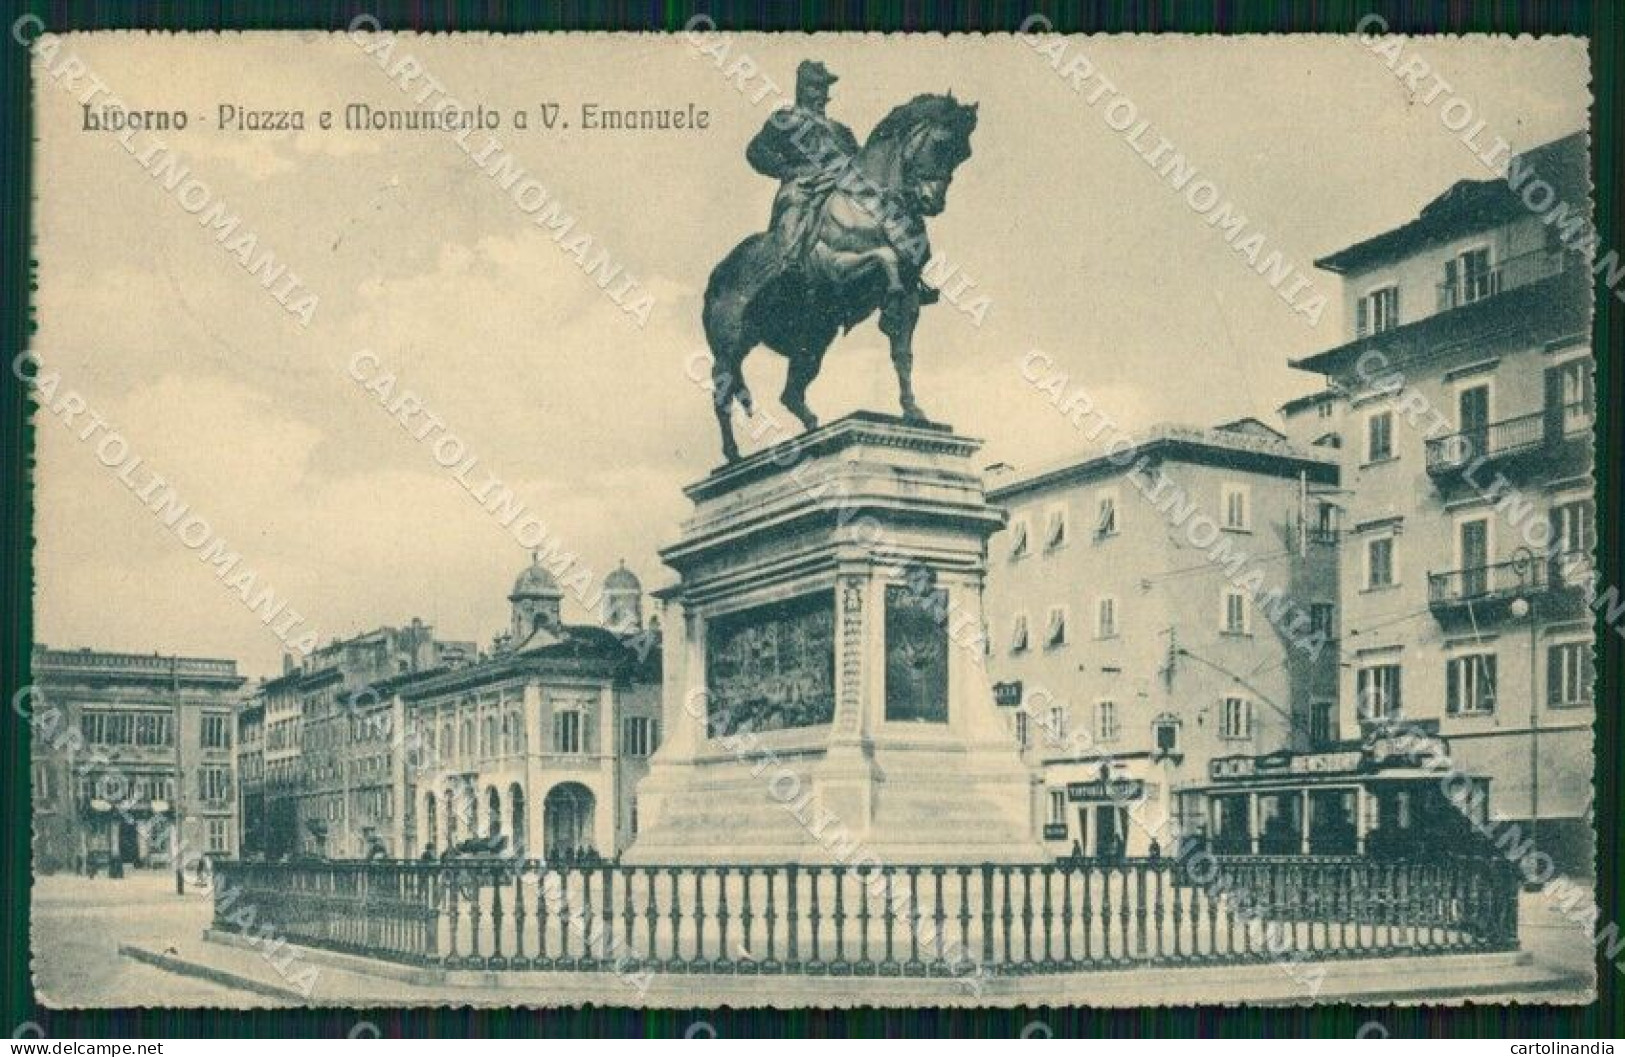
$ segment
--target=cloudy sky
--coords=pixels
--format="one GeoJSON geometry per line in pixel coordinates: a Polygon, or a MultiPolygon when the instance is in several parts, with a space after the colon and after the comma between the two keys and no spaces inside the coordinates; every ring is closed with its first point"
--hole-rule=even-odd
{"type": "MultiPolygon", "coordinates": [[[[217,38],[77,35],[66,42],[130,107],[188,111],[190,126],[163,139],[320,301],[308,328],[278,305],[111,135],[83,132],[78,99],[47,81],[38,90],[39,347],[43,361],[91,403],[325,639],[420,616],[449,636],[485,641],[506,622],[506,591],[528,556],[345,372],[353,353],[367,347],[599,575],[623,558],[653,587],[668,578],[656,555],[687,511],[680,489],[717,463],[715,423],[683,364],[703,344],[698,309],[708,270],[740,238],[764,224],[775,187],[745,166],[743,148],[768,115],[678,37],[417,38],[400,44],[458,98],[508,111],[558,102],[571,130],[498,133],[504,145],[657,300],[639,328],[443,133],[220,133],[215,108],[339,110],[351,102],[407,107],[411,101],[346,37],[252,34],[217,38]],[[623,108],[692,104],[712,114],[705,132],[591,133],[576,128],[581,103],[623,108]]],[[[820,57],[841,75],[830,110],[862,137],[889,108],[920,92],[949,90],[980,105],[980,126],[931,239],[991,300],[980,327],[944,303],[926,312],[917,335],[916,389],[932,416],[987,442],[983,457],[1028,466],[1083,450],[1084,440],[1018,375],[1024,351],[1043,348],[1129,430],[1163,420],[1209,423],[1273,409],[1316,384],[1286,360],[1339,342],[1336,277],[1312,271],[1312,259],[1401,222],[1454,180],[1484,175],[1469,151],[1371,54],[1349,39],[1090,38],[1079,44],[1097,69],[1334,303],[1318,326],[1308,326],[1029,47],[1007,38],[737,37],[732,45],[787,87],[801,58],[820,57]]],[[[254,675],[277,669],[282,645],[56,418],[38,423],[36,638],[52,645],[230,656],[254,675]]],[[[1586,55],[1579,41],[1428,40],[1412,45],[1499,134],[1520,151],[1585,126],[1589,101],[1586,55]]],[[[810,399],[825,420],[857,408],[895,409],[895,382],[873,321],[838,342],[810,399]]],[[[748,366],[752,387],[775,417],[784,362],[759,351],[748,366]]]]}

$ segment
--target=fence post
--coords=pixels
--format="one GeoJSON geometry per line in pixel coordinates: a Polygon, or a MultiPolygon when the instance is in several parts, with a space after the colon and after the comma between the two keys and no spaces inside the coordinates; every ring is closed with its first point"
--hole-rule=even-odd
{"type": "Polygon", "coordinates": [[[994,957],[994,866],[990,863],[984,863],[981,868],[982,874],[982,949],[984,965],[992,965],[994,957]]]}

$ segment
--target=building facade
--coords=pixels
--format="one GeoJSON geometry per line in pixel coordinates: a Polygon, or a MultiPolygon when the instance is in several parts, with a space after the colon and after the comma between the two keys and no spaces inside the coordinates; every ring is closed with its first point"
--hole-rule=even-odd
{"type": "Polygon", "coordinates": [[[387,829],[400,784],[398,776],[391,787],[390,768],[378,760],[389,747],[372,734],[390,700],[374,688],[388,680],[464,662],[476,653],[475,643],[438,640],[432,627],[415,618],[401,627],[384,627],[321,647],[300,661],[285,657],[283,674],[260,684],[238,717],[239,738],[247,747],[249,728],[258,728],[254,757],[257,771],[257,827],[245,830],[243,854],[274,859],[304,855],[343,857],[365,853],[369,830],[387,829]]]}
{"type": "Polygon", "coordinates": [[[624,566],[606,576],[599,612],[606,627],[565,624],[561,614],[562,592],[551,574],[535,561],[521,572],[509,596],[510,622],[483,654],[472,643],[440,641],[419,621],[333,644],[260,687],[239,719],[243,732],[263,709],[263,841],[249,853],[275,858],[436,857],[483,840],[483,847],[557,859],[614,855],[636,832],[635,787],[659,741],[659,643],[643,622],[641,584],[624,566]]]}
{"type": "Polygon", "coordinates": [[[265,810],[266,802],[264,697],[256,691],[242,699],[237,713],[235,750],[236,762],[238,815],[237,831],[239,856],[251,853],[263,854],[265,839],[265,810]]]}
{"type": "Polygon", "coordinates": [[[1205,783],[1212,758],[1307,747],[1331,738],[1336,725],[1337,512],[1327,495],[1338,482],[1335,455],[1321,448],[1295,448],[1267,426],[1250,419],[1211,429],[1161,426],[1130,447],[993,485],[988,498],[1009,508],[1009,527],[992,538],[986,591],[991,674],[1028,762],[1043,772],[1047,802],[1046,842],[1054,853],[1141,855],[1211,826],[1204,803],[1180,792],[1205,783]],[[1134,821],[1124,805],[1142,800],[1134,821]]]}
{"type": "Polygon", "coordinates": [[[398,706],[408,737],[400,845],[419,857],[440,855],[482,838],[488,848],[551,861],[613,857],[630,842],[637,830],[636,787],[659,743],[660,677],[658,640],[644,627],[641,584],[624,566],[606,576],[600,611],[605,626],[569,625],[561,619],[562,592],[551,573],[535,562],[520,573],[510,594],[511,624],[490,655],[474,663],[397,682],[387,688],[398,706]]]}
{"type": "MultiPolygon", "coordinates": [[[[1294,364],[1324,376],[1338,406],[1348,539],[1342,561],[1343,653],[1343,737],[1355,738],[1375,721],[1417,722],[1436,730],[1458,771],[1489,779],[1491,819],[1537,824],[1540,846],[1570,869],[1588,867],[1592,761],[1592,617],[1587,605],[1595,531],[1591,454],[1594,404],[1589,336],[1590,277],[1585,256],[1565,247],[1562,229],[1529,210],[1505,180],[1463,181],[1424,207],[1417,219],[1328,256],[1316,264],[1342,277],[1347,333],[1340,344],[1294,364]]],[[[1559,199],[1583,210],[1589,196],[1584,135],[1578,134],[1527,152],[1514,164],[1555,188],[1559,199]]]]}
{"type": "Polygon", "coordinates": [[[244,681],[232,660],[38,647],[33,651],[33,797],[35,866],[41,871],[114,869],[173,865],[176,821],[187,852],[231,857],[237,850],[238,811],[233,761],[234,715],[244,681]]]}

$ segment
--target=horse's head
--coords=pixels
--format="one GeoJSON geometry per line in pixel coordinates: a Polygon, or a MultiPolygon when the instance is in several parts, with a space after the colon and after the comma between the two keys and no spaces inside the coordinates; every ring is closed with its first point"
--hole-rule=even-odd
{"type": "Polygon", "coordinates": [[[977,121],[977,104],[960,104],[950,95],[919,95],[896,108],[874,128],[868,144],[895,143],[896,157],[896,186],[922,215],[935,216],[945,208],[948,188],[957,167],[971,156],[970,138],[977,121]]]}

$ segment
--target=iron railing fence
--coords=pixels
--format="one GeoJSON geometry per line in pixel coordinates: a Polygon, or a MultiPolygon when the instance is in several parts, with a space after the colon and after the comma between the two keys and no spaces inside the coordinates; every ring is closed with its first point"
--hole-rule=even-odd
{"type": "Polygon", "coordinates": [[[1517,944],[1517,883],[1505,863],[1479,858],[1442,858],[1424,863],[1379,863],[1351,857],[1193,858],[1078,860],[1026,865],[907,865],[860,867],[790,865],[558,866],[534,862],[221,863],[216,870],[215,928],[400,962],[449,968],[921,976],[999,975],[1268,961],[1285,957],[1324,959],[1506,950],[1517,944]]]}

